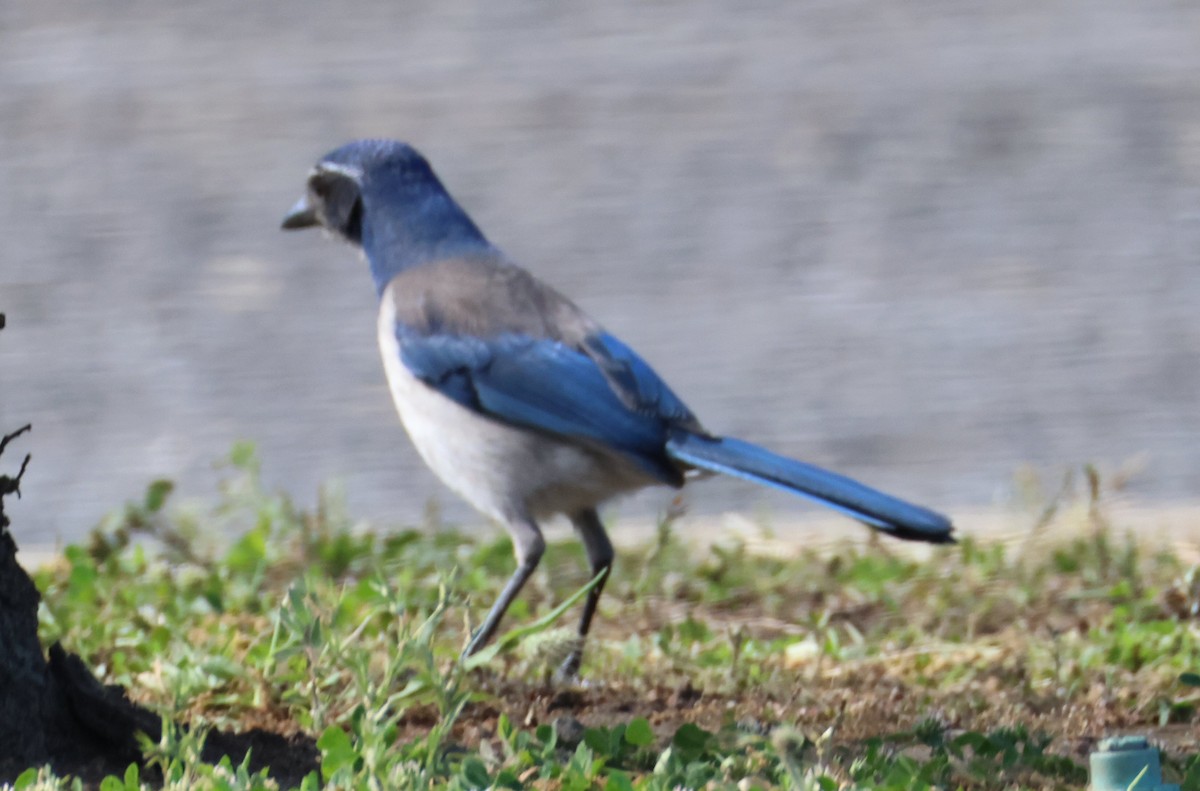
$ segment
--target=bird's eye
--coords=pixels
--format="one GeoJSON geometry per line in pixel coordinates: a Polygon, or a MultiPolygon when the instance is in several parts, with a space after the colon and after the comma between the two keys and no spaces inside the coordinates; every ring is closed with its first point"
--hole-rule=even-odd
{"type": "Polygon", "coordinates": [[[363,207],[361,198],[355,200],[346,224],[344,231],[346,235],[353,239],[361,239],[362,233],[362,229],[363,207]]]}

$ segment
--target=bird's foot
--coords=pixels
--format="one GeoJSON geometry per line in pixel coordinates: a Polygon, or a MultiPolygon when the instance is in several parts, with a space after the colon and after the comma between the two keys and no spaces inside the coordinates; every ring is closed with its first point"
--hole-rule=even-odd
{"type": "Polygon", "coordinates": [[[482,628],[473,633],[470,640],[460,655],[459,660],[459,664],[465,664],[468,660],[482,649],[491,635],[484,635],[482,628]]]}
{"type": "Polygon", "coordinates": [[[581,665],[581,651],[577,649],[572,651],[554,674],[553,681],[556,686],[586,686],[579,673],[581,665]]]}

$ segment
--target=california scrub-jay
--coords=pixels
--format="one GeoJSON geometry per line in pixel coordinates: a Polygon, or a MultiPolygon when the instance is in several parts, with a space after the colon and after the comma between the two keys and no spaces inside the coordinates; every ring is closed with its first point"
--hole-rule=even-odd
{"type": "MultiPolygon", "coordinates": [[[[283,219],[284,230],[321,226],[364,252],[381,302],[377,332],[387,379],[402,422],[423,460],[450,487],[482,513],[504,524],[513,538],[517,568],[464,652],[469,656],[489,641],[506,611],[540,561],[545,545],[539,521],[557,514],[567,515],[582,540],[593,575],[607,575],[615,553],[595,508],[613,496],[658,483],[681,488],[689,472],[725,473],[808,497],[894,537],[936,543],[953,543],[951,521],[938,513],[894,498],[840,475],[775,454],[741,440],[712,435],[645,361],[564,296],[532,276],[491,244],[443,186],[424,157],[408,144],[383,139],[351,142],[322,157],[308,176],[307,193],[283,219]]],[[[582,646],[602,590],[603,577],[585,599],[577,644],[559,672],[570,677],[578,671],[582,646]]]]}

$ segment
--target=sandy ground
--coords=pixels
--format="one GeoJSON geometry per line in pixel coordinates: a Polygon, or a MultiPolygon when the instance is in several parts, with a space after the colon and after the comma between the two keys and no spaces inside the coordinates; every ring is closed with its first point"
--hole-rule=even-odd
{"type": "MultiPolygon", "coordinates": [[[[787,555],[807,551],[830,551],[848,544],[863,546],[877,540],[871,531],[841,517],[812,516],[800,519],[756,519],[746,514],[732,512],[714,517],[681,516],[674,524],[675,535],[700,552],[717,543],[742,542],[754,553],[787,555]]],[[[999,541],[1018,550],[1069,539],[1092,530],[1097,523],[1090,518],[1086,505],[1068,504],[1045,523],[1041,512],[953,511],[959,538],[968,536],[985,543],[999,541]]],[[[1104,504],[1100,516],[1115,536],[1130,536],[1150,547],[1169,547],[1187,563],[1200,563],[1200,502],[1167,506],[1148,506],[1117,502],[1104,504]]],[[[618,548],[642,546],[654,540],[656,522],[648,520],[625,519],[609,526],[612,539],[618,548]]],[[[18,558],[28,569],[60,561],[61,546],[34,543],[20,546],[18,558]]],[[[888,552],[912,553],[916,558],[931,550],[925,545],[906,542],[883,541],[888,552]]],[[[570,529],[564,525],[553,525],[547,532],[551,539],[571,539],[570,529]]]]}

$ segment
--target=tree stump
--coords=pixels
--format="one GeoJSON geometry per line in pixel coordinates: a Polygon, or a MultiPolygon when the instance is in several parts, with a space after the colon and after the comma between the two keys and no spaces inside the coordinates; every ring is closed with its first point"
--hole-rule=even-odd
{"type": "MultiPolygon", "coordinates": [[[[93,784],[109,774],[123,774],[128,765],[143,760],[137,737],[142,732],[156,742],[161,736],[161,716],[128,700],[122,687],[101,685],[78,656],[68,653],[59,643],[51,646],[47,660],[37,636],[37,612],[40,596],[32,580],[16,560],[17,546],[9,530],[10,522],[4,511],[4,497],[19,494],[21,481],[31,458],[26,454],[15,476],[0,474],[0,783],[11,782],[27,768],[48,765],[60,776],[73,775],[93,784]]],[[[295,786],[309,772],[319,768],[318,753],[312,740],[303,736],[289,738],[256,729],[241,734],[210,732],[203,753],[204,760],[215,762],[227,754],[236,766],[252,747],[251,768],[256,771],[266,766],[283,787],[295,786]]],[[[30,430],[28,425],[0,439],[0,458],[12,442],[30,430]]],[[[4,328],[4,314],[0,313],[0,329],[4,328]]]]}

